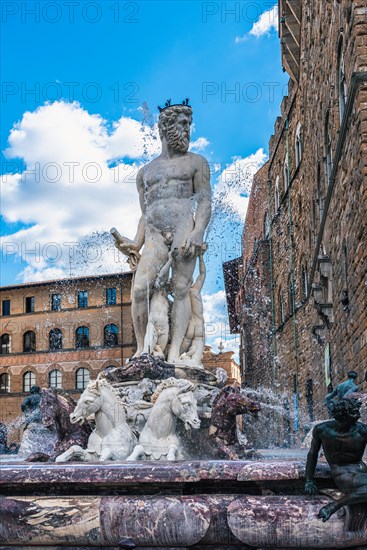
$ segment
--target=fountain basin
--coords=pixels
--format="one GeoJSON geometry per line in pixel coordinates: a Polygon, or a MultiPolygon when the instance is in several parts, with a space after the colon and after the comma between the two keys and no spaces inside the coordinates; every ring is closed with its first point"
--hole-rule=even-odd
{"type": "MultiPolygon", "coordinates": [[[[317,511],[331,499],[326,496],[305,497],[302,493],[305,470],[305,461],[287,458],[258,461],[195,461],[119,463],[2,463],[0,477],[1,494],[0,507],[1,526],[0,531],[1,549],[16,547],[83,548],[183,548],[211,549],[298,548],[367,548],[366,508],[358,507],[342,510],[324,524],[316,518],[317,511]]],[[[320,489],[335,488],[327,464],[319,464],[316,473],[316,480],[320,489]]]]}

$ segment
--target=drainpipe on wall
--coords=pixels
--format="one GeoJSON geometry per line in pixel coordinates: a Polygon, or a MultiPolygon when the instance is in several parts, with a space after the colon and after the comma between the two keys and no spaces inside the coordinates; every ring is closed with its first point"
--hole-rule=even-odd
{"type": "Polygon", "coordinates": [[[289,209],[289,228],[290,250],[290,254],[289,258],[291,275],[291,306],[293,322],[293,341],[294,355],[296,371],[294,381],[293,395],[294,409],[294,431],[298,432],[299,426],[298,418],[299,398],[299,376],[298,353],[297,328],[297,324],[295,302],[295,281],[294,258],[293,226],[292,208],[290,194],[290,162],[289,139],[289,120],[287,117],[285,126],[286,136],[286,144],[288,168],[287,173],[288,211],[289,209]]]}
{"type": "Polygon", "coordinates": [[[333,160],[333,166],[327,193],[324,204],[323,214],[321,222],[316,245],[313,259],[313,263],[310,278],[309,292],[308,297],[309,297],[317,266],[319,252],[323,238],[327,218],[331,200],[336,182],[336,176],[339,168],[339,164],[342,154],[346,137],[347,131],[349,127],[350,117],[352,113],[355,99],[359,85],[367,82],[367,71],[352,73],[350,88],[347,103],[339,131],[339,135],[333,160]]]}

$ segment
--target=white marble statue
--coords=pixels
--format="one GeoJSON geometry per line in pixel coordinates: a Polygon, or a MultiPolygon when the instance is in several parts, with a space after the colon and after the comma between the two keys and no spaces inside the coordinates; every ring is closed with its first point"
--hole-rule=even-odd
{"type": "Polygon", "coordinates": [[[197,430],[200,426],[200,421],[197,411],[197,403],[193,393],[194,384],[186,380],[181,380],[174,378],[168,378],[161,383],[157,388],[152,398],[153,406],[146,423],[140,434],[139,442],[132,453],[127,460],[132,461],[144,459],[151,460],[181,460],[185,458],[183,450],[183,445],[179,436],[176,432],[177,422],[177,418],[183,421],[186,430],[192,428],[197,430]]]}
{"type": "Polygon", "coordinates": [[[178,249],[169,251],[167,261],[160,271],[155,281],[153,288],[153,293],[149,304],[148,321],[144,341],[143,353],[148,353],[164,357],[169,338],[169,331],[170,303],[167,295],[171,292],[171,283],[169,276],[174,257],[178,256],[178,249]]]}
{"type": "Polygon", "coordinates": [[[203,254],[206,248],[203,246],[199,254],[199,274],[196,280],[192,285],[189,292],[191,307],[191,314],[189,323],[181,348],[180,360],[189,366],[200,366],[205,346],[205,327],[203,311],[203,304],[201,295],[201,291],[205,282],[206,272],[205,264],[203,258],[203,254]]]}
{"type": "MultiPolygon", "coordinates": [[[[161,339],[161,344],[155,343],[162,352],[169,363],[174,364],[180,361],[181,349],[192,315],[192,303],[190,297],[190,289],[197,258],[201,251],[204,243],[204,236],[211,214],[210,187],[210,172],[208,164],[204,157],[188,151],[190,140],[190,127],[192,120],[192,110],[186,99],[182,105],[171,105],[167,101],[166,108],[161,109],[158,126],[162,145],[162,153],[138,172],[137,185],[142,213],[134,241],[122,237],[115,229],[111,230],[120,251],[129,257],[129,262],[132,269],[136,269],[132,291],[132,315],[137,344],[136,358],[140,356],[153,339],[151,333],[145,343],[150,313],[153,309],[160,308],[163,313],[158,323],[164,327],[165,335],[161,339]],[[167,303],[166,288],[162,288],[154,296],[154,285],[162,269],[170,261],[171,274],[170,279],[173,302],[171,310],[167,303]],[[169,321],[169,337],[166,344],[166,331],[167,323],[163,323],[162,316],[169,321]],[[177,254],[170,257],[169,253],[176,250],[177,254]]],[[[197,341],[195,347],[197,351],[195,357],[199,367],[201,358],[197,341]]],[[[156,312],[156,320],[152,319],[150,329],[154,329],[154,324],[158,324],[156,312]]]]}
{"type": "Polygon", "coordinates": [[[133,452],[137,439],[127,422],[125,408],[123,403],[112,386],[103,378],[99,377],[94,381],[90,381],[80,398],[74,411],[70,416],[72,423],[84,422],[86,418],[94,413],[95,419],[95,428],[89,438],[87,449],[74,445],[56,458],[56,462],[62,462],[74,460],[87,462],[88,461],[123,460],[133,452]]]}

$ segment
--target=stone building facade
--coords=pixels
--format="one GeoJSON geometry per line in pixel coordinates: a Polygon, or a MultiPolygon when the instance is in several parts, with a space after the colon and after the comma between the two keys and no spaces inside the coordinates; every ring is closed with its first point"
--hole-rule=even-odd
{"type": "Polygon", "coordinates": [[[326,417],[323,402],[328,387],[342,381],[350,368],[359,371],[359,383],[363,388],[367,365],[367,6],[365,0],[344,0],[329,2],[317,2],[281,0],[279,4],[280,28],[283,66],[290,76],[288,96],[284,97],[269,145],[269,160],[254,179],[243,237],[243,271],[237,296],[237,313],[241,330],[241,361],[246,383],[254,387],[264,385],[280,395],[284,392],[291,415],[293,441],[301,436],[303,427],[313,419],[326,417]]]}
{"type": "Polygon", "coordinates": [[[237,363],[233,358],[233,352],[231,351],[216,353],[213,352],[210,346],[205,346],[202,362],[205,369],[215,374],[218,368],[225,370],[227,375],[226,385],[237,386],[239,387],[241,384],[241,378],[240,367],[237,363]]]}
{"type": "Polygon", "coordinates": [[[130,294],[132,273],[125,273],[102,276],[84,277],[0,287],[1,316],[0,321],[0,420],[8,422],[19,416],[21,401],[32,385],[58,387],[68,391],[77,399],[89,380],[96,377],[101,370],[109,366],[121,366],[133,353],[136,347],[131,317],[131,301],[130,294]]]}

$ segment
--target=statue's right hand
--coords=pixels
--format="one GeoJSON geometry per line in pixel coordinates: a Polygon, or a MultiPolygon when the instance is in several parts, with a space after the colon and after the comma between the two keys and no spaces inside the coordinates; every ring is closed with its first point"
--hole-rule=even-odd
{"type": "Polygon", "coordinates": [[[117,240],[115,241],[115,245],[118,250],[124,254],[128,256],[133,253],[138,253],[139,251],[139,245],[134,241],[132,241],[127,239],[125,240],[117,240]]]}
{"type": "Polygon", "coordinates": [[[309,480],[305,482],[304,490],[305,494],[313,495],[318,493],[318,489],[316,485],[313,480],[309,480]]]}

